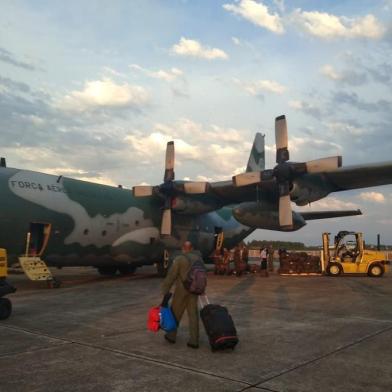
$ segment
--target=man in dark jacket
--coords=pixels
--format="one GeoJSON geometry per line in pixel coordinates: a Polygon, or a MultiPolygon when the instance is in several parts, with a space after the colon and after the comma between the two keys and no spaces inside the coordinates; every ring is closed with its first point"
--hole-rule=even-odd
{"type": "MultiPolygon", "coordinates": [[[[198,305],[198,296],[186,290],[183,283],[186,279],[189,271],[193,262],[201,258],[200,252],[193,250],[192,245],[188,240],[183,245],[181,254],[175,258],[171,267],[162,285],[162,294],[164,295],[168,293],[174,283],[176,284],[171,306],[175,317],[178,323],[179,324],[185,310],[187,310],[189,322],[189,332],[190,338],[187,345],[192,348],[199,348],[199,328],[198,305]]],[[[171,343],[176,343],[177,330],[165,334],[165,339],[171,343]]]]}

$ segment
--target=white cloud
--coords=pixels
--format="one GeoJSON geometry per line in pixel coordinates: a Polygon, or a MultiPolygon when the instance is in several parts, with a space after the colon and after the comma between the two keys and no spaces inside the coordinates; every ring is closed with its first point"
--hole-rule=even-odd
{"type": "Polygon", "coordinates": [[[211,60],[220,59],[224,59],[224,60],[228,59],[228,55],[222,50],[217,48],[212,48],[207,46],[203,46],[201,43],[196,40],[189,39],[181,37],[180,41],[171,48],[172,52],[178,55],[194,57],[211,60]]]}
{"type": "Polygon", "coordinates": [[[143,159],[150,159],[155,158],[157,153],[165,151],[166,147],[168,141],[173,140],[175,144],[176,157],[185,157],[189,159],[198,159],[199,151],[197,146],[193,146],[181,139],[170,135],[158,132],[154,132],[149,135],[144,135],[141,133],[132,134],[125,137],[125,141],[131,144],[134,151],[143,159]]]}
{"type": "Polygon", "coordinates": [[[42,172],[49,174],[56,175],[60,176],[60,175],[68,177],[75,178],[79,180],[95,183],[112,186],[118,186],[114,181],[107,176],[101,175],[90,176],[88,172],[83,170],[72,168],[67,168],[59,167],[57,168],[42,168],[42,172]]]}
{"type": "MultiPolygon", "coordinates": [[[[175,141],[176,161],[176,167],[180,167],[184,164],[189,166],[189,161],[196,161],[198,165],[206,166],[208,168],[209,178],[213,178],[214,180],[229,179],[232,175],[243,171],[251,149],[251,144],[246,136],[249,131],[223,127],[216,125],[211,125],[205,126],[183,117],[173,124],[169,125],[158,123],[154,126],[151,133],[146,135],[144,132],[135,132],[126,137],[126,142],[131,144],[132,148],[138,158],[139,163],[146,164],[162,164],[166,143],[170,140],[175,141]]],[[[199,176],[194,179],[199,180],[203,177],[199,176]]]]}
{"type": "Polygon", "coordinates": [[[136,64],[132,64],[131,63],[130,68],[141,72],[150,77],[157,79],[163,80],[167,82],[171,82],[178,78],[183,76],[183,71],[179,69],[174,67],[168,70],[160,70],[152,71],[142,67],[136,64]]]}
{"type": "Polygon", "coordinates": [[[105,107],[124,107],[128,106],[139,107],[147,103],[149,99],[149,96],[145,88],[127,83],[118,84],[110,79],[108,78],[103,78],[102,80],[90,81],[85,82],[83,89],[73,91],[67,95],[59,102],[58,106],[63,109],[67,110],[82,111],[105,107]]]}
{"type": "Polygon", "coordinates": [[[322,67],[320,71],[323,75],[330,79],[337,81],[342,79],[343,76],[336,71],[333,67],[333,66],[327,64],[322,67]]]}
{"type": "Polygon", "coordinates": [[[359,205],[355,203],[351,202],[347,202],[340,199],[336,197],[328,197],[317,201],[313,203],[312,202],[310,206],[299,207],[299,209],[303,211],[310,210],[315,210],[319,209],[332,210],[358,209],[359,205]]]}
{"type": "Polygon", "coordinates": [[[284,0],[273,0],[274,3],[279,10],[279,11],[283,13],[285,10],[285,4],[284,0]]]}
{"type": "Polygon", "coordinates": [[[385,27],[378,21],[374,15],[370,14],[363,17],[355,18],[348,18],[344,16],[338,16],[331,14],[316,11],[308,12],[297,9],[292,15],[291,19],[296,24],[304,31],[309,34],[323,39],[344,38],[359,38],[378,39],[382,37],[385,32],[385,27]]]}
{"type": "Polygon", "coordinates": [[[303,155],[307,155],[310,153],[316,153],[316,157],[311,159],[318,159],[320,156],[320,154],[327,154],[322,156],[337,155],[342,152],[342,146],[334,142],[318,139],[311,137],[294,137],[290,137],[289,146],[290,152],[296,153],[303,155]]]}
{"type": "Polygon", "coordinates": [[[367,201],[378,203],[385,203],[385,198],[383,194],[378,192],[361,192],[359,196],[362,200],[367,201]]]}
{"type": "Polygon", "coordinates": [[[354,86],[363,84],[366,82],[367,78],[366,74],[358,72],[354,69],[346,71],[340,72],[336,71],[332,65],[326,64],[320,69],[320,73],[326,77],[331,80],[336,81],[350,85],[354,86]]]}
{"type": "Polygon", "coordinates": [[[127,75],[123,73],[119,72],[114,69],[110,67],[105,66],[103,69],[104,74],[110,74],[112,76],[123,78],[127,78],[127,75]]]}
{"type": "Polygon", "coordinates": [[[29,122],[38,127],[43,126],[46,122],[47,121],[43,118],[39,116],[32,114],[29,115],[21,114],[20,117],[25,120],[29,122]]]}
{"type": "Polygon", "coordinates": [[[275,81],[269,80],[262,80],[251,82],[243,82],[237,79],[234,79],[234,82],[242,88],[249,94],[255,96],[260,95],[265,92],[268,92],[281,95],[286,91],[286,87],[282,85],[275,81]]]}
{"type": "Polygon", "coordinates": [[[354,126],[354,125],[349,124],[340,122],[334,122],[332,123],[328,123],[326,124],[329,129],[336,134],[342,135],[345,136],[359,136],[369,132],[363,128],[354,126]]]}
{"type": "Polygon", "coordinates": [[[232,41],[235,45],[240,46],[241,44],[241,43],[240,39],[236,37],[232,37],[232,41]]]}
{"type": "Polygon", "coordinates": [[[303,112],[309,115],[318,119],[321,117],[321,112],[320,108],[314,105],[314,104],[299,100],[293,100],[289,101],[289,107],[303,112]]]}
{"type": "Polygon", "coordinates": [[[267,29],[275,33],[280,34],[284,33],[284,30],[280,16],[276,13],[272,14],[269,12],[268,7],[261,2],[258,2],[254,0],[240,0],[239,4],[224,4],[223,7],[226,10],[242,17],[247,20],[256,25],[267,29]]]}

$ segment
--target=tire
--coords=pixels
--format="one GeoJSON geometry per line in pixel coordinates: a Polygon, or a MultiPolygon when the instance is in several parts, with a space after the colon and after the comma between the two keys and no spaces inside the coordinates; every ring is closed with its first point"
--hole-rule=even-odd
{"type": "Polygon", "coordinates": [[[342,266],[338,263],[334,263],[334,262],[328,264],[326,271],[328,275],[336,277],[337,276],[341,275],[343,272],[342,266]]]}
{"type": "Polygon", "coordinates": [[[118,267],[118,270],[121,275],[131,275],[135,273],[136,269],[136,267],[131,265],[123,265],[118,267]]]}
{"type": "Polygon", "coordinates": [[[368,275],[372,277],[380,277],[384,275],[385,269],[383,265],[379,263],[375,263],[371,265],[368,270],[368,275]]]}
{"type": "Polygon", "coordinates": [[[164,263],[162,262],[158,262],[156,266],[157,270],[157,272],[158,276],[163,278],[166,277],[168,271],[168,267],[165,267],[164,263]]]}
{"type": "Polygon", "coordinates": [[[98,267],[97,269],[99,274],[103,276],[113,276],[115,275],[117,271],[117,267],[115,266],[104,266],[102,267],[98,267]]]}
{"type": "Polygon", "coordinates": [[[11,301],[7,298],[0,298],[0,320],[4,320],[8,318],[11,314],[12,312],[12,305],[11,301]]]}

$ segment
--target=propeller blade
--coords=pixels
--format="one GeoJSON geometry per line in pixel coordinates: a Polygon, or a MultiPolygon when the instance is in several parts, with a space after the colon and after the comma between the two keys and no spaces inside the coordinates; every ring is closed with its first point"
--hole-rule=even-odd
{"type": "Polygon", "coordinates": [[[293,225],[292,211],[291,206],[290,195],[284,195],[279,197],[279,223],[282,228],[291,228],[293,225]]]}
{"type": "Polygon", "coordinates": [[[259,183],[261,182],[262,172],[258,171],[254,171],[256,172],[248,172],[237,175],[232,177],[232,179],[234,186],[238,187],[250,185],[259,183]]]}
{"type": "Polygon", "coordinates": [[[170,208],[168,209],[164,209],[163,212],[161,226],[161,234],[164,235],[171,235],[172,219],[171,214],[171,210],[170,208]]]}
{"type": "Polygon", "coordinates": [[[200,194],[205,193],[207,192],[208,184],[209,186],[208,182],[187,182],[185,183],[184,184],[184,189],[185,193],[190,194],[200,194]]]}
{"type": "Polygon", "coordinates": [[[175,157],[174,141],[171,141],[167,143],[165,162],[165,167],[164,182],[171,181],[173,181],[175,177],[174,169],[175,157]]]}
{"type": "Polygon", "coordinates": [[[276,152],[276,162],[281,163],[289,160],[288,142],[288,138],[287,123],[285,115],[283,115],[275,118],[275,126],[276,152]]]}
{"type": "Polygon", "coordinates": [[[306,168],[308,173],[312,173],[325,172],[336,170],[338,168],[342,166],[342,157],[340,156],[333,156],[335,157],[331,157],[323,158],[306,162],[306,168]]]}
{"type": "Polygon", "coordinates": [[[134,186],[133,189],[133,196],[136,197],[142,197],[151,196],[153,193],[153,186],[148,186],[150,185],[144,186],[145,185],[141,185],[139,186],[134,186]]]}

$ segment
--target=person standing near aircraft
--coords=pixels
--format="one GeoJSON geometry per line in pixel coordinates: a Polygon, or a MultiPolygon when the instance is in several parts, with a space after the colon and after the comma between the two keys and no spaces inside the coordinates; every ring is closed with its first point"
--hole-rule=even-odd
{"type": "Polygon", "coordinates": [[[225,273],[228,275],[230,274],[230,263],[231,255],[230,251],[226,248],[224,248],[223,259],[222,263],[223,263],[225,273]]]}
{"type": "MultiPolygon", "coordinates": [[[[199,328],[198,305],[198,295],[191,292],[185,288],[185,282],[187,281],[189,273],[195,263],[201,264],[205,269],[200,252],[193,250],[191,242],[187,241],[182,245],[182,253],[175,258],[171,267],[162,285],[162,294],[165,295],[169,292],[174,283],[176,284],[171,307],[175,317],[179,325],[185,310],[187,310],[189,322],[189,332],[190,338],[186,346],[197,349],[199,346],[199,328]]],[[[177,330],[164,334],[165,339],[170,343],[176,344],[177,330]]]]}
{"type": "Polygon", "coordinates": [[[261,276],[265,276],[266,277],[268,276],[267,263],[267,258],[268,254],[267,252],[267,248],[265,247],[264,249],[263,247],[260,253],[260,261],[261,259],[260,272],[261,276]]]}
{"type": "Polygon", "coordinates": [[[214,274],[217,274],[221,272],[223,260],[223,254],[222,249],[215,249],[213,253],[212,257],[211,257],[214,263],[214,274]]]}
{"type": "Polygon", "coordinates": [[[241,243],[241,244],[235,247],[234,254],[234,258],[235,272],[238,277],[241,276],[243,272],[247,270],[248,252],[247,248],[245,247],[243,243],[241,243]]]}

